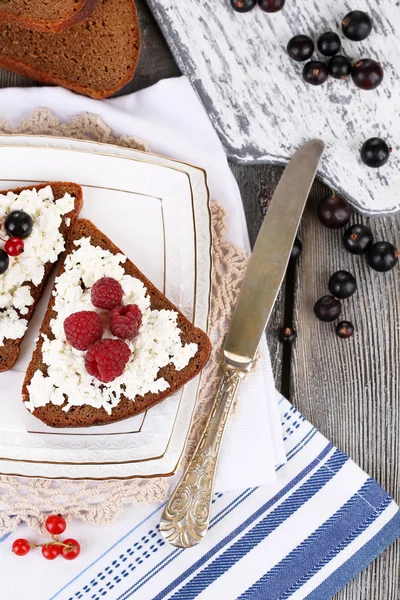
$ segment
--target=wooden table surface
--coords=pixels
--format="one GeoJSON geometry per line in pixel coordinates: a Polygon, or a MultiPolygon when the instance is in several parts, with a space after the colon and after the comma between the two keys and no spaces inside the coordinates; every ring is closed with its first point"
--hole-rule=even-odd
{"type": "MultiPolygon", "coordinates": [[[[320,431],[380,483],[400,503],[400,276],[398,267],[386,275],[370,271],[362,257],[354,257],[345,251],[341,243],[341,232],[326,230],[315,217],[315,207],[318,200],[330,191],[322,184],[315,182],[302,222],[300,234],[303,244],[303,253],[298,267],[290,267],[267,332],[277,386],[320,431]],[[358,283],[358,293],[343,303],[343,316],[355,323],[356,333],[353,339],[341,340],[334,335],[334,325],[321,323],[313,316],[313,305],[318,298],[326,294],[329,275],[340,268],[354,273],[358,283]],[[282,324],[295,326],[299,337],[293,348],[283,348],[277,340],[277,331],[282,324]]],[[[400,545],[399,540],[335,596],[335,600],[400,600],[400,545]]],[[[121,93],[127,93],[149,86],[163,78],[177,76],[180,72],[144,0],[136,0],[139,11],[143,41],[141,57],[135,78],[121,93]]],[[[251,240],[253,244],[281,173],[281,168],[265,165],[245,165],[231,164],[232,169],[241,190],[251,240]]],[[[400,248],[400,217],[369,219],[354,214],[351,221],[368,224],[379,240],[389,240],[400,248]]],[[[0,87],[40,85],[28,79],[0,69],[0,87]]]]}

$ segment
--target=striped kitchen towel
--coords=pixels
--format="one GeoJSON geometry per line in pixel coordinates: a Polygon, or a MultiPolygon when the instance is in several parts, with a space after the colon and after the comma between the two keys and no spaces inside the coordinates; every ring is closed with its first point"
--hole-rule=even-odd
{"type": "MultiPolygon", "coordinates": [[[[124,533],[104,547],[96,544],[83,555],[79,565],[75,563],[76,573],[67,580],[65,571],[61,570],[56,575],[57,586],[53,587],[54,593],[39,597],[63,600],[159,600],[163,599],[186,600],[197,598],[208,600],[284,600],[328,600],[348,581],[363,569],[400,535],[400,510],[390,496],[341,451],[336,448],[284,399],[279,402],[288,463],[279,467],[277,481],[261,487],[247,489],[241,492],[216,493],[213,506],[213,516],[209,533],[198,547],[188,550],[179,549],[165,543],[158,530],[162,506],[136,509],[134,522],[131,514],[118,526],[124,533]]],[[[263,462],[261,456],[254,459],[263,462]]]]}

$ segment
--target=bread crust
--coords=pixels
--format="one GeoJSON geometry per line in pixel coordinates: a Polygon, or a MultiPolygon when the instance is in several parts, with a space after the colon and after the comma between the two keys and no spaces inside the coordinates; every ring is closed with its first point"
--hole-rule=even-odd
{"type": "MultiPolygon", "coordinates": [[[[67,412],[62,410],[62,407],[51,404],[35,409],[32,414],[51,427],[85,427],[108,424],[132,417],[150,408],[176,391],[198,374],[208,361],[211,350],[211,343],[207,335],[201,330],[193,326],[163,294],[143,275],[129,259],[122,265],[127,274],[140,279],[145,286],[150,296],[150,304],[152,309],[162,309],[178,311],[178,325],[181,331],[181,339],[184,344],[193,342],[198,344],[198,351],[185,368],[179,371],[171,364],[159,370],[158,377],[164,377],[168,382],[170,387],[165,391],[154,394],[148,393],[143,396],[137,396],[134,400],[122,395],[120,401],[110,415],[102,408],[98,409],[87,405],[71,407],[67,412]]],[[[69,253],[75,249],[74,241],[83,237],[91,237],[94,244],[110,251],[114,254],[124,253],[89,221],[84,219],[79,219],[69,237],[67,246],[57,271],[57,277],[64,273],[64,262],[69,253]]],[[[28,368],[22,390],[23,401],[29,400],[28,387],[35,372],[39,370],[46,374],[47,368],[42,359],[43,336],[40,335],[37,345],[28,368]]],[[[39,333],[54,339],[50,326],[50,321],[57,315],[53,310],[55,298],[51,295],[48,307],[39,333]]]]}
{"type": "Polygon", "coordinates": [[[71,11],[71,14],[66,18],[55,21],[46,21],[43,19],[36,20],[23,15],[18,15],[4,8],[0,8],[0,22],[12,23],[41,32],[51,31],[54,32],[61,32],[79,23],[87,18],[91,15],[95,8],[98,0],[80,0],[80,5],[78,9],[71,11]]]}
{"type": "MultiPolygon", "coordinates": [[[[52,187],[55,199],[61,198],[66,193],[70,193],[74,198],[74,209],[63,216],[63,222],[60,228],[62,234],[67,243],[68,234],[77,218],[83,204],[82,188],[77,184],[70,182],[51,182],[44,184],[11,189],[0,192],[1,194],[5,194],[10,191],[17,194],[26,189],[34,189],[38,190],[48,186],[52,187]],[[70,226],[66,225],[65,220],[68,216],[71,220],[70,226]]],[[[0,373],[10,369],[17,361],[23,337],[15,340],[5,340],[4,345],[0,346],[0,373]]],[[[30,282],[31,292],[34,302],[29,308],[28,314],[21,317],[27,320],[29,324],[38,303],[41,297],[49,276],[55,264],[50,262],[44,266],[45,274],[40,284],[35,286],[30,282]]]]}
{"type": "MultiPolygon", "coordinates": [[[[64,77],[60,73],[50,72],[39,67],[41,65],[33,66],[18,58],[11,56],[0,54],[0,66],[40,82],[58,85],[80,94],[89,96],[94,99],[103,99],[111,96],[130,82],[133,77],[139,59],[141,43],[140,31],[137,10],[134,0],[126,0],[132,11],[132,46],[124,51],[132,53],[129,59],[129,67],[123,77],[120,77],[116,83],[110,87],[101,89],[82,84],[75,80],[68,79],[64,77]]],[[[68,39],[69,31],[64,31],[62,44],[60,40],[60,52],[68,46],[68,39]]],[[[76,68],[85,68],[85,65],[77,63],[76,68]]],[[[75,26],[79,27],[82,23],[79,23],[75,26]]],[[[16,38],[18,38],[18,32],[16,32],[16,38]]],[[[92,16],[95,17],[96,13],[92,16]]]]}

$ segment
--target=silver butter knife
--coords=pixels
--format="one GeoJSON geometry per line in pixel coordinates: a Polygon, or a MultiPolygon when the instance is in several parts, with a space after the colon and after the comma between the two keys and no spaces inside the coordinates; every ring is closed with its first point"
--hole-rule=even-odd
{"type": "Polygon", "coordinates": [[[324,149],[324,142],[316,139],[305,144],[297,151],[288,164],[275,191],[270,207],[259,232],[248,266],[224,346],[223,372],[212,410],[197,447],[180,481],[163,511],[160,523],[160,530],[164,538],[173,545],[184,548],[193,547],[201,541],[208,530],[216,469],[223,434],[240,382],[252,366],[259,344],[270,316],[285,273],[304,207],[324,149]]]}

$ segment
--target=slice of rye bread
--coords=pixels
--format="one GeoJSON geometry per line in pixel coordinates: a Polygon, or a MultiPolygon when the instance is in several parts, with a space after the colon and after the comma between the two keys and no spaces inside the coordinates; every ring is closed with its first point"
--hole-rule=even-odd
{"type": "MultiPolygon", "coordinates": [[[[83,203],[82,189],[79,185],[69,182],[51,182],[46,184],[30,186],[3,191],[0,191],[0,194],[5,194],[9,191],[17,194],[26,189],[34,189],[38,190],[49,185],[52,188],[55,200],[63,197],[65,193],[69,193],[75,200],[73,210],[63,216],[62,222],[60,230],[66,241],[70,230],[77,218],[83,203]],[[68,216],[71,220],[69,227],[65,221],[68,216]]],[[[0,373],[9,369],[15,364],[20,351],[20,347],[23,337],[18,339],[8,339],[4,340],[4,344],[0,346],[0,373]]],[[[45,271],[44,276],[40,284],[36,286],[30,283],[31,290],[31,294],[34,300],[27,314],[21,317],[29,322],[33,315],[37,304],[42,294],[49,275],[55,263],[48,262],[45,266],[45,271]]]]}
{"type": "Polygon", "coordinates": [[[56,84],[96,99],[106,98],[123,87],[133,77],[140,51],[140,32],[136,8],[133,0],[98,0],[95,10],[89,18],[61,33],[37,32],[24,28],[13,23],[8,24],[0,23],[0,66],[22,74],[39,81],[56,84]]]}
{"type": "MultiPolygon", "coordinates": [[[[166,309],[178,312],[178,318],[177,322],[181,332],[180,336],[183,344],[195,342],[198,346],[198,351],[186,367],[179,371],[175,369],[172,363],[160,369],[157,377],[164,377],[170,386],[167,390],[157,393],[148,393],[143,396],[136,396],[133,400],[122,394],[120,401],[112,410],[111,416],[103,408],[97,409],[88,405],[76,406],[71,407],[67,412],[62,410],[62,406],[57,406],[50,403],[34,410],[32,414],[51,427],[85,427],[112,423],[134,416],[150,408],[176,391],[198,374],[208,361],[211,350],[211,343],[207,335],[201,330],[192,325],[178,310],[138,269],[129,259],[122,266],[127,274],[141,280],[146,288],[150,297],[150,307],[154,310],[166,309]]],[[[86,237],[90,237],[92,245],[98,246],[115,254],[123,252],[88,220],[79,219],[71,232],[63,258],[59,265],[57,276],[61,275],[64,271],[64,262],[69,253],[75,249],[74,241],[86,237]]],[[[28,387],[35,372],[39,369],[43,374],[47,374],[47,368],[42,359],[43,338],[41,334],[31,361],[28,367],[22,391],[23,401],[29,400],[28,387]]],[[[40,332],[50,338],[55,339],[50,327],[50,322],[56,315],[53,309],[55,299],[52,294],[42,325],[40,332]]]]}
{"type": "Polygon", "coordinates": [[[14,23],[23,27],[33,29],[37,31],[48,31],[59,32],[79,23],[91,15],[96,5],[97,0],[51,0],[50,2],[47,0],[0,0],[0,22],[10,23],[14,23]]]}

